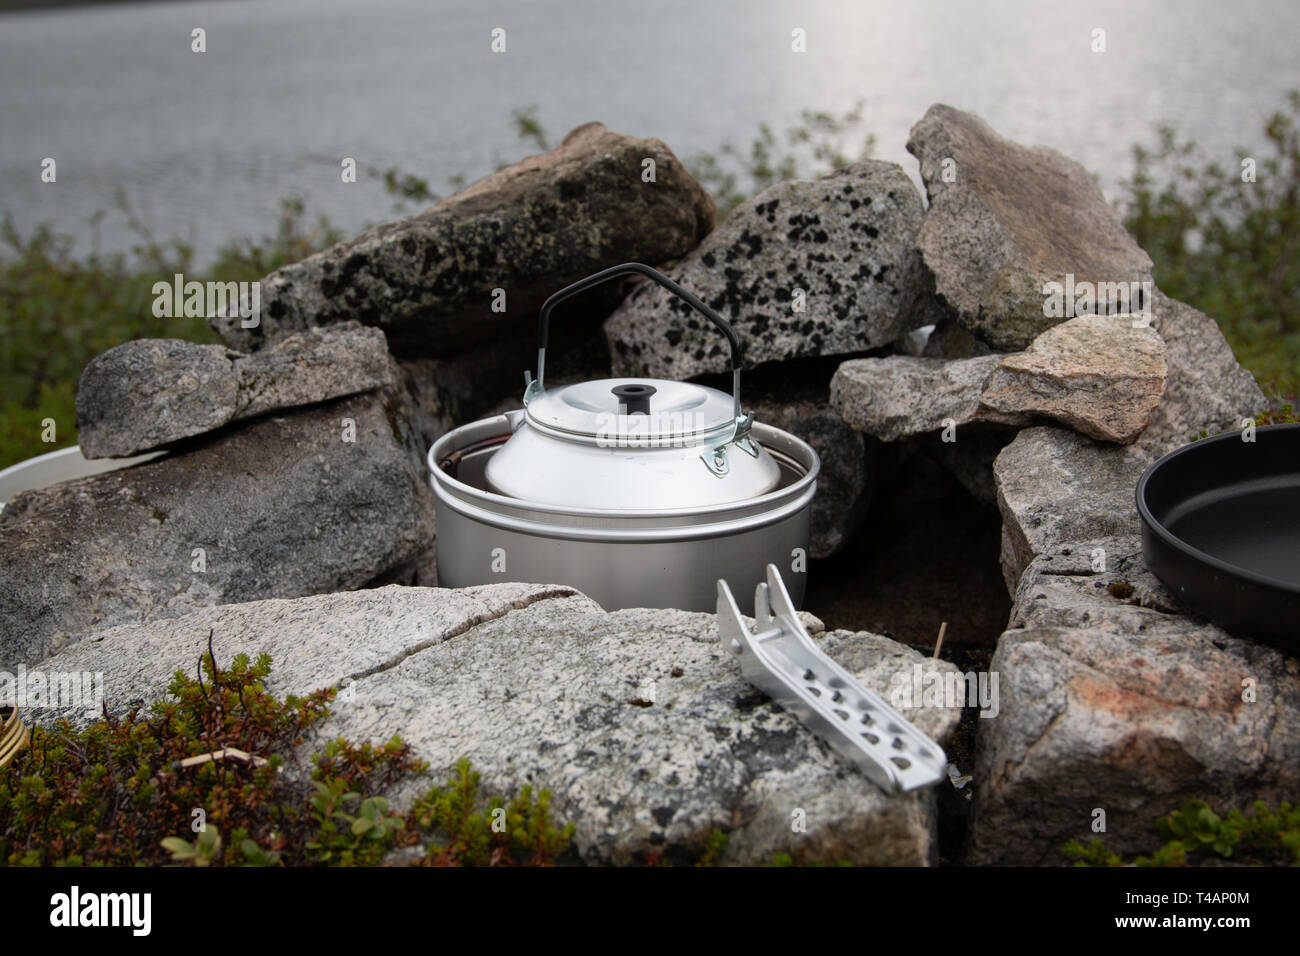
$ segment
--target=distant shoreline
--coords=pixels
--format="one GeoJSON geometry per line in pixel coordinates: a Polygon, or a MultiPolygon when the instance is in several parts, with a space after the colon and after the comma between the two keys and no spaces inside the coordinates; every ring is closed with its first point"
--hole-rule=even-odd
{"type": "Polygon", "coordinates": [[[76,7],[95,6],[122,5],[128,3],[141,4],[158,4],[165,0],[0,0],[0,14],[15,12],[25,12],[67,9],[76,7]]]}

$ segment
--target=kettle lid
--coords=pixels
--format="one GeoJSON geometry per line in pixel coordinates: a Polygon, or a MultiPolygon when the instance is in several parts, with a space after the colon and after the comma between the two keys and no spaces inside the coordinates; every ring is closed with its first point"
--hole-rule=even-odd
{"type": "Polygon", "coordinates": [[[583,382],[545,391],[530,398],[524,411],[530,425],[560,437],[629,446],[657,446],[670,442],[684,444],[701,443],[735,428],[733,397],[721,391],[699,384],[653,379],[631,378],[611,378],[583,382]]]}

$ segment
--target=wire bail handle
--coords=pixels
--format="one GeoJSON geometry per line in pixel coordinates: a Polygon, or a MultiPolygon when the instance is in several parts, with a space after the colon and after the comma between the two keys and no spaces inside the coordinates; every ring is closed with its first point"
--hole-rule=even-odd
{"type": "Polygon", "coordinates": [[[627,262],[607,268],[561,289],[547,298],[540,309],[538,320],[538,336],[539,342],[536,379],[532,378],[525,372],[527,384],[523,399],[525,405],[544,390],[545,356],[548,342],[551,313],[558,304],[571,297],[614,278],[636,274],[650,279],[667,289],[709,320],[727,338],[730,348],[730,363],[733,380],[733,413],[735,418],[742,418],[740,399],[740,373],[743,360],[743,347],[735,331],[728,321],[690,292],[655,269],[638,262],[627,262]]]}

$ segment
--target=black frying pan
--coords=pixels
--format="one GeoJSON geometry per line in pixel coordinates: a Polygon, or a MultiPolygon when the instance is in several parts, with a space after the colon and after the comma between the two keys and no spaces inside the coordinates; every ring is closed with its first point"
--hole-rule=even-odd
{"type": "Polygon", "coordinates": [[[1136,506],[1142,521],[1143,552],[1147,566],[1193,610],[1218,623],[1235,636],[1259,638],[1292,651],[1300,650],[1300,423],[1256,428],[1254,442],[1243,441],[1241,431],[1233,432],[1185,445],[1160,459],[1144,472],[1136,488],[1136,506]]]}

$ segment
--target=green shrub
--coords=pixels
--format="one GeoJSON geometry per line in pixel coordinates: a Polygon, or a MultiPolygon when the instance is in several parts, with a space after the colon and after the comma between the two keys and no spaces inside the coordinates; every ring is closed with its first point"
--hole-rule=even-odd
{"type": "Polygon", "coordinates": [[[1269,116],[1264,125],[1264,153],[1239,148],[1229,164],[1205,160],[1194,145],[1180,139],[1172,127],[1159,127],[1156,149],[1134,148],[1135,170],[1132,179],[1123,185],[1126,226],[1154,261],[1156,283],[1172,297],[1190,303],[1218,320],[1237,356],[1275,400],[1294,399],[1300,391],[1300,310],[1296,297],[1300,275],[1300,91],[1290,93],[1286,109],[1269,116]],[[1244,182],[1243,160],[1253,160],[1255,182],[1244,182]]]}
{"type": "Polygon", "coordinates": [[[241,239],[226,243],[218,251],[215,261],[199,278],[206,281],[237,282],[258,280],[275,270],[298,261],[343,239],[345,235],[324,216],[318,216],[314,224],[307,226],[305,204],[299,196],[280,200],[280,214],[275,233],[258,239],[241,239]]]}
{"type": "MultiPolygon", "coordinates": [[[[1204,802],[1193,800],[1157,822],[1157,831],[1165,843],[1148,855],[1138,855],[1132,864],[1141,867],[1155,867],[1195,865],[1218,860],[1228,860],[1244,864],[1300,864],[1300,808],[1283,801],[1275,812],[1262,801],[1255,802],[1247,813],[1234,809],[1221,818],[1204,802]]],[[[1071,840],[1062,850],[1078,866],[1127,866],[1124,858],[1107,847],[1101,839],[1093,839],[1087,844],[1071,840]]]]}
{"type": "Polygon", "coordinates": [[[1288,402],[1255,416],[1255,421],[1257,426],[1300,422],[1300,413],[1288,402]]]}
{"type": "Polygon", "coordinates": [[[463,759],[456,764],[452,778],[445,787],[435,788],[418,801],[411,814],[415,823],[431,837],[423,863],[434,866],[523,864],[541,866],[551,864],[567,847],[574,830],[573,824],[557,828],[550,814],[551,794],[546,789],[535,795],[531,786],[524,786],[513,800],[507,802],[497,796],[485,797],[480,793],[480,775],[473,770],[468,760],[463,759]]]}

